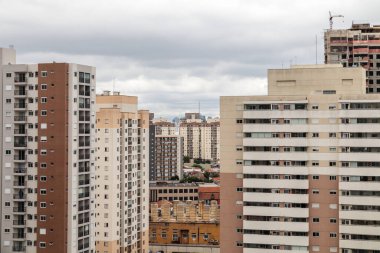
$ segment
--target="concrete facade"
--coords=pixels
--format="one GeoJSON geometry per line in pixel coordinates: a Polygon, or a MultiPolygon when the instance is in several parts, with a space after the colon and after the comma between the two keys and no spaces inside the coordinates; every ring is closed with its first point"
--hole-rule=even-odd
{"type": "Polygon", "coordinates": [[[94,67],[68,63],[15,64],[15,51],[11,49],[1,49],[1,63],[6,63],[0,67],[0,86],[2,90],[2,104],[1,117],[2,123],[1,138],[1,171],[2,175],[1,192],[1,252],[54,252],[58,253],[89,252],[94,251],[94,191],[94,165],[95,131],[93,127],[95,123],[95,97],[96,75],[94,67]]]}
{"type": "Polygon", "coordinates": [[[138,97],[121,95],[117,93],[106,92],[97,96],[96,125],[97,136],[96,161],[96,222],[96,253],[148,252],[149,187],[148,182],[149,132],[149,112],[144,110],[138,110],[138,97]]]}
{"type": "Polygon", "coordinates": [[[379,193],[380,179],[378,172],[380,165],[378,142],[380,127],[378,116],[380,108],[380,94],[366,94],[366,73],[364,68],[344,68],[339,65],[305,65],[285,69],[268,71],[268,96],[221,97],[221,218],[221,253],[234,252],[338,252],[343,253],[376,252],[379,248],[378,231],[380,224],[377,213],[380,207],[377,197],[379,193]]]}

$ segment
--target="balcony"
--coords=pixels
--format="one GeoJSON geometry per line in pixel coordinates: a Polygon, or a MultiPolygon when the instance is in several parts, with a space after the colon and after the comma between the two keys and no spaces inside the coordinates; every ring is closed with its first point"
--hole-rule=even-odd
{"type": "Polygon", "coordinates": [[[15,122],[26,122],[27,120],[27,116],[15,116],[14,119],[15,122]]]}
{"type": "Polygon", "coordinates": [[[27,82],[27,80],[26,73],[15,73],[14,82],[17,83],[23,83],[27,82]]]}
{"type": "Polygon", "coordinates": [[[26,109],[27,107],[27,103],[14,103],[14,108],[17,109],[26,109]]]}
{"type": "Polygon", "coordinates": [[[27,147],[27,142],[17,141],[19,142],[14,142],[14,147],[27,147]]]}
{"type": "Polygon", "coordinates": [[[16,213],[25,213],[26,212],[26,208],[23,206],[19,206],[17,207],[13,207],[13,212],[16,213]]]}
{"type": "Polygon", "coordinates": [[[13,185],[16,187],[24,187],[26,185],[25,182],[26,181],[16,181],[18,180],[14,181],[13,185]]]}
{"type": "Polygon", "coordinates": [[[26,161],[27,160],[27,156],[25,155],[15,155],[14,158],[15,161],[26,161]]]}
{"type": "Polygon", "coordinates": [[[23,89],[18,89],[14,90],[14,95],[17,96],[26,96],[27,94],[27,90],[23,89]]]}
{"type": "Polygon", "coordinates": [[[26,251],[26,247],[24,246],[12,246],[12,251],[17,252],[22,252],[26,251]]]}
{"type": "Polygon", "coordinates": [[[83,217],[85,218],[80,218],[79,220],[79,224],[88,223],[90,221],[89,217],[83,217]]]}
{"type": "Polygon", "coordinates": [[[26,220],[13,220],[13,225],[17,226],[21,226],[26,225],[26,220]]]}
{"type": "Polygon", "coordinates": [[[90,183],[90,180],[88,179],[84,180],[79,180],[79,185],[86,185],[90,183]]]}
{"type": "Polygon", "coordinates": [[[13,238],[16,239],[25,239],[26,235],[25,233],[13,233],[13,238]]]}
{"type": "Polygon", "coordinates": [[[14,129],[14,134],[17,135],[26,135],[27,134],[27,130],[24,128],[20,128],[22,129],[14,129]]]}
{"type": "Polygon", "coordinates": [[[26,168],[21,168],[23,167],[19,168],[14,168],[14,173],[17,174],[26,174],[26,170],[27,172],[26,168]]]}
{"type": "Polygon", "coordinates": [[[85,211],[85,210],[89,211],[90,204],[89,206],[89,204],[87,205],[83,205],[78,207],[78,210],[81,211],[85,211]]]}

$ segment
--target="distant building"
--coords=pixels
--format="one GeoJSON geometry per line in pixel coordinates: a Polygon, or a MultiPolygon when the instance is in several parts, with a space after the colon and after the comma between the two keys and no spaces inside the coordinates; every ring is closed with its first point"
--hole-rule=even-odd
{"type": "Polygon", "coordinates": [[[97,96],[96,127],[97,131],[96,166],[95,180],[97,185],[96,190],[96,253],[148,252],[148,217],[149,213],[148,178],[148,157],[149,145],[148,141],[149,121],[149,112],[145,110],[138,110],[138,97],[121,95],[117,92],[106,92],[97,96]]]}
{"type": "Polygon", "coordinates": [[[209,119],[206,121],[196,117],[192,117],[188,116],[185,120],[181,121],[179,128],[180,137],[181,135],[184,140],[184,155],[193,158],[197,158],[214,161],[219,161],[220,157],[220,124],[219,119],[209,119]]]}
{"type": "Polygon", "coordinates": [[[198,200],[198,183],[189,183],[167,182],[159,182],[153,183],[151,182],[149,187],[150,193],[150,202],[156,202],[164,200],[170,201],[174,201],[176,200],[181,201],[185,201],[190,200],[194,201],[198,200]]]}
{"type": "Polygon", "coordinates": [[[372,25],[365,23],[363,24],[352,24],[352,27],[348,29],[341,29],[325,30],[325,63],[332,64],[341,64],[345,67],[362,67],[366,69],[366,89],[367,93],[380,93],[380,25],[372,25]]]}
{"type": "Polygon", "coordinates": [[[149,169],[150,173],[149,177],[150,181],[161,181],[177,179],[181,179],[183,175],[183,138],[177,134],[175,124],[163,119],[153,119],[150,124],[150,134],[149,139],[150,143],[149,160],[149,169]]]}
{"type": "Polygon", "coordinates": [[[212,200],[216,200],[220,205],[220,186],[215,184],[200,184],[198,190],[198,197],[199,201],[203,201],[207,204],[211,203],[212,200]]]}

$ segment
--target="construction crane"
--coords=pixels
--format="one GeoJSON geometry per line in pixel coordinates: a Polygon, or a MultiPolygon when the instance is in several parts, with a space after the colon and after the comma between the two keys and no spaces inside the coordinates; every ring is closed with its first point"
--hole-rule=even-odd
{"type": "Polygon", "coordinates": [[[342,15],[333,15],[332,16],[331,11],[329,11],[329,16],[330,30],[332,30],[333,26],[333,19],[336,18],[344,18],[344,16],[342,15]]]}

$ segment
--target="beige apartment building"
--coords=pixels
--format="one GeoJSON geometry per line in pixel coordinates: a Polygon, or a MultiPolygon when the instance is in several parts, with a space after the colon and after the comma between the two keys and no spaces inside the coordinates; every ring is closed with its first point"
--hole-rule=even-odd
{"type": "Polygon", "coordinates": [[[380,25],[372,25],[364,23],[365,24],[352,24],[352,27],[348,29],[340,29],[326,30],[325,35],[325,63],[334,64],[338,63],[343,65],[345,67],[357,67],[361,66],[366,69],[366,73],[367,93],[380,93],[380,25]]]}
{"type": "Polygon", "coordinates": [[[138,110],[138,97],[121,95],[117,92],[105,92],[96,98],[96,134],[97,140],[96,147],[96,197],[95,201],[96,209],[96,253],[116,253],[131,252],[148,253],[149,237],[148,233],[149,211],[149,188],[148,167],[149,145],[149,112],[144,110],[138,110]]]}
{"type": "Polygon", "coordinates": [[[193,158],[198,158],[215,161],[219,161],[220,157],[220,124],[219,119],[208,119],[205,121],[199,118],[193,118],[185,118],[180,124],[179,129],[180,136],[182,136],[184,140],[184,155],[193,158]]]}
{"type": "Polygon", "coordinates": [[[149,181],[163,181],[177,179],[182,179],[183,175],[183,139],[176,130],[175,124],[164,119],[160,118],[161,119],[153,119],[150,124],[149,129],[150,130],[149,137],[150,146],[149,157],[149,181]]]}
{"type": "Polygon", "coordinates": [[[0,73],[1,101],[0,105],[1,135],[0,147],[1,175],[1,213],[0,252],[5,253],[17,252],[38,253],[89,253],[94,251],[95,239],[94,187],[95,159],[94,155],[95,143],[95,97],[96,75],[94,67],[69,63],[16,64],[16,51],[12,48],[0,48],[0,73]]]}
{"type": "Polygon", "coordinates": [[[340,65],[307,65],[268,71],[268,96],[249,96],[221,97],[221,218],[221,252],[267,253],[304,252],[374,253],[380,250],[380,141],[380,94],[366,94],[366,70],[360,67],[352,68],[344,68],[340,65]]]}

